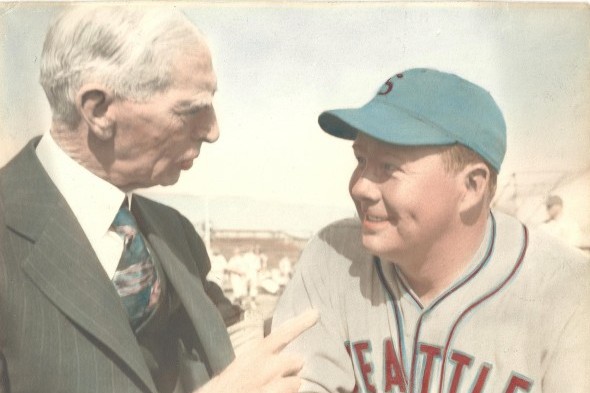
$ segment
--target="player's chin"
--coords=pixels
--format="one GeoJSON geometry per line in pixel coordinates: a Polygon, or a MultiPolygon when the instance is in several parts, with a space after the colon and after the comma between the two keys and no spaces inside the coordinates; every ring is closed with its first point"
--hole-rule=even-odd
{"type": "Polygon", "coordinates": [[[381,236],[371,233],[362,233],[362,244],[366,250],[372,254],[377,256],[382,257],[390,253],[392,248],[391,239],[385,239],[381,236]]]}

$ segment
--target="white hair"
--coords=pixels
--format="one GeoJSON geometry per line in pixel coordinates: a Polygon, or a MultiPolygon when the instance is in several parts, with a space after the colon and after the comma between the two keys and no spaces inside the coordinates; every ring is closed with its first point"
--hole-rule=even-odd
{"type": "Polygon", "coordinates": [[[197,45],[206,49],[204,38],[198,29],[180,12],[167,8],[130,5],[122,6],[96,6],[87,4],[67,9],[54,20],[47,33],[40,61],[40,82],[45,92],[52,110],[54,120],[60,120],[72,125],[77,125],[80,119],[76,106],[76,94],[84,83],[97,82],[111,89],[116,97],[143,101],[156,91],[164,91],[170,86],[172,78],[171,71],[175,58],[183,49],[197,45]]]}

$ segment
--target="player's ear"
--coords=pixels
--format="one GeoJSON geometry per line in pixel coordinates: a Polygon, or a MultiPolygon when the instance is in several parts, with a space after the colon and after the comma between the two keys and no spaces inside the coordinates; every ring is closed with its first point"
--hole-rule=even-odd
{"type": "Polygon", "coordinates": [[[115,123],[109,110],[115,98],[113,92],[109,89],[102,85],[94,83],[89,83],[82,86],[78,91],[76,98],[76,106],[81,116],[82,120],[88,125],[89,131],[93,133],[98,140],[106,141],[110,139],[114,136],[115,127],[115,123]]]}
{"type": "Polygon", "coordinates": [[[464,193],[461,202],[460,210],[463,212],[468,212],[482,207],[487,209],[488,189],[488,185],[490,181],[490,169],[482,162],[475,162],[467,165],[461,172],[464,193]]]}

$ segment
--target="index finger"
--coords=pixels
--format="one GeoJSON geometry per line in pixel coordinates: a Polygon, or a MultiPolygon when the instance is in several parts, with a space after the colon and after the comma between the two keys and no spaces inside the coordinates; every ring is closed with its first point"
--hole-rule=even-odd
{"type": "Polygon", "coordinates": [[[314,325],[319,319],[319,311],[312,309],[310,309],[286,321],[282,324],[268,336],[263,340],[265,345],[272,352],[279,352],[287,345],[305,331],[314,325]]]}

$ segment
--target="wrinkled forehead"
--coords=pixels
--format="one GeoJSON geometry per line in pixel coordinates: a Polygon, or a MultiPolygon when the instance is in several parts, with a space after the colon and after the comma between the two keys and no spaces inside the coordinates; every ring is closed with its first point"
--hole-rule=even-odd
{"type": "Polygon", "coordinates": [[[201,90],[206,91],[212,94],[217,90],[217,76],[214,69],[210,50],[205,43],[199,43],[191,46],[187,46],[176,52],[172,60],[171,74],[172,78],[172,84],[174,87],[181,88],[189,86],[198,86],[201,90]]]}

